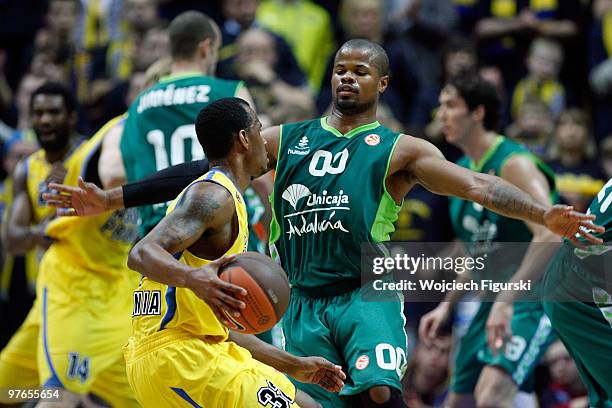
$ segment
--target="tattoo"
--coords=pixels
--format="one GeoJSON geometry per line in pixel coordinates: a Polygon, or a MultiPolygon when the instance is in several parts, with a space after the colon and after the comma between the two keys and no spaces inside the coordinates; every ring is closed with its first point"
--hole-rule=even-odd
{"type": "Polygon", "coordinates": [[[484,206],[495,211],[516,217],[528,219],[539,223],[543,223],[543,214],[541,210],[534,202],[529,195],[508,183],[503,183],[496,180],[489,185],[484,195],[482,203],[484,206]]]}
{"type": "Polygon", "coordinates": [[[206,226],[214,219],[222,205],[217,194],[202,194],[194,191],[192,195],[185,191],[183,201],[172,214],[166,217],[165,227],[158,230],[157,237],[157,241],[163,248],[169,248],[184,247],[186,242],[193,242],[202,236],[206,229],[206,226]]]}

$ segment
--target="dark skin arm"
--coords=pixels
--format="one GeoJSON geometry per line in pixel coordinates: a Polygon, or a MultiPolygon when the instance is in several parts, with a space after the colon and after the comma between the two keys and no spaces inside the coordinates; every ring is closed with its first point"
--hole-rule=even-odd
{"type": "Polygon", "coordinates": [[[499,177],[474,172],[447,161],[439,150],[429,142],[409,136],[403,135],[398,142],[392,157],[387,182],[387,188],[396,201],[400,202],[413,185],[417,183],[422,185],[430,191],[440,195],[455,196],[478,203],[491,210],[508,217],[543,225],[556,234],[577,242],[575,234],[579,234],[591,242],[598,244],[602,241],[583,229],[585,228],[600,232],[604,228],[596,226],[591,222],[595,217],[573,211],[572,207],[558,205],[551,207],[535,200],[531,196],[515,186],[499,177]]]}
{"type": "Polygon", "coordinates": [[[197,247],[204,243],[208,243],[224,252],[223,247],[229,248],[231,242],[218,242],[228,237],[221,234],[228,225],[232,225],[235,210],[232,198],[227,190],[213,183],[202,182],[192,185],[184,194],[181,205],[161,220],[152,231],[134,246],[129,255],[128,266],[155,281],[172,286],[188,288],[209,305],[222,324],[229,325],[223,311],[237,315],[246,305],[237,297],[246,295],[246,290],[222,280],[217,276],[219,268],[230,261],[233,257],[225,257],[199,268],[186,265],[178,261],[173,255],[191,247],[197,247]]]}
{"type": "Polygon", "coordinates": [[[20,255],[24,254],[37,246],[48,247],[52,241],[45,237],[44,229],[47,223],[41,223],[37,225],[33,225],[34,217],[33,207],[28,194],[27,187],[27,174],[26,167],[24,162],[20,162],[15,169],[13,176],[13,202],[8,214],[8,219],[6,229],[6,247],[8,252],[15,255],[20,255]]]}
{"type": "MultiPolygon", "coordinates": [[[[67,216],[88,216],[100,214],[106,211],[124,208],[124,190],[121,186],[107,190],[102,190],[94,184],[86,182],[79,178],[77,186],[70,186],[62,184],[51,184],[50,188],[57,191],[57,193],[46,193],[42,196],[49,206],[58,208],[58,215],[67,216]]],[[[280,138],[280,126],[273,126],[262,131],[262,135],[266,141],[266,146],[269,162],[269,169],[275,168],[280,138]]],[[[154,204],[172,199],[177,195],[172,193],[162,200],[148,202],[143,204],[154,204]]],[[[158,172],[145,179],[156,180],[158,172]]],[[[160,171],[166,174],[173,169],[169,168],[160,171]]],[[[265,179],[265,174],[262,178],[262,183],[266,183],[265,179]]],[[[185,185],[192,181],[184,179],[185,185]]],[[[201,174],[197,174],[193,179],[197,178],[201,174]]],[[[141,184],[147,182],[140,180],[141,184]]],[[[180,190],[185,186],[180,186],[180,190]]]]}
{"type": "Polygon", "coordinates": [[[277,348],[259,339],[253,335],[237,333],[230,330],[229,339],[239,345],[249,350],[255,359],[276,369],[286,374],[303,383],[310,383],[318,385],[330,392],[339,392],[343,387],[346,376],[340,366],[336,365],[321,357],[299,357],[277,348]]]}

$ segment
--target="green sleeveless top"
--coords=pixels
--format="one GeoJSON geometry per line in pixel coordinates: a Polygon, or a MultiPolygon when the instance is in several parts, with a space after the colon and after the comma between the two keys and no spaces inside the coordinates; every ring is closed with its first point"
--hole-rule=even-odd
{"type": "MultiPolygon", "coordinates": [[[[612,239],[612,179],[609,179],[593,200],[587,211],[587,214],[592,214],[596,216],[594,224],[602,226],[606,229],[603,233],[592,233],[597,237],[601,238],[604,242],[600,245],[589,245],[586,250],[575,249],[575,253],[580,257],[585,257],[589,255],[600,255],[612,249],[611,243],[612,239]]],[[[583,238],[579,238],[583,242],[587,242],[583,238]]],[[[569,241],[565,245],[572,245],[569,241]]]]}
{"type": "Polygon", "coordinates": [[[358,287],[360,283],[361,265],[361,244],[366,243],[374,244],[389,240],[389,236],[393,231],[399,208],[386,190],[385,181],[392,153],[400,134],[387,129],[376,122],[356,128],[344,135],[327,124],[326,117],[314,120],[282,126],[274,190],[271,199],[273,214],[270,239],[272,256],[278,259],[288,275],[293,288],[315,296],[336,294],[358,287]]]}
{"type": "MultiPolygon", "coordinates": [[[[466,243],[474,243],[465,247],[473,256],[487,254],[490,263],[492,259],[491,255],[496,254],[504,257],[503,271],[496,267],[495,273],[496,278],[509,278],[520,264],[528,245],[509,247],[496,244],[502,242],[529,242],[533,236],[523,221],[506,217],[485,208],[477,203],[461,199],[457,197],[449,197],[449,206],[451,221],[457,237],[466,243]]],[[[502,169],[509,159],[517,155],[524,155],[530,158],[547,178],[553,197],[553,202],[557,201],[556,196],[554,172],[538,158],[521,145],[500,135],[491,146],[478,163],[473,163],[468,156],[464,156],[456,163],[460,166],[482,173],[501,176],[502,169]]]]}
{"type": "MultiPolygon", "coordinates": [[[[199,73],[183,73],[162,78],[159,83],[141,93],[129,108],[120,146],[128,182],[136,181],[170,166],[204,158],[204,154],[195,132],[195,120],[201,109],[217,99],[235,96],[243,83],[224,80],[204,76],[199,73]]],[[[153,206],[140,207],[141,225],[141,234],[145,234],[166,214],[167,202],[153,206]]]]}

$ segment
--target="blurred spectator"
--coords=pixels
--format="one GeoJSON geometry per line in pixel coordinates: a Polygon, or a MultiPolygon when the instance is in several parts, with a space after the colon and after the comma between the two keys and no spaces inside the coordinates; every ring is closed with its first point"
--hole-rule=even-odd
{"type": "Polygon", "coordinates": [[[565,88],[559,81],[559,74],[563,58],[563,50],[560,44],[556,42],[542,37],[538,37],[531,43],[526,62],[528,71],[527,76],[520,80],[514,89],[512,97],[512,112],[513,118],[517,117],[520,108],[525,99],[530,97],[539,99],[547,104],[555,120],[558,118],[561,112],[565,107],[565,88]]]}
{"type": "Polygon", "coordinates": [[[403,398],[408,407],[413,408],[443,407],[448,390],[449,367],[451,346],[451,337],[448,335],[437,337],[429,346],[420,341],[416,346],[411,359],[408,364],[407,370],[403,380],[403,398]]]}
{"type": "Polygon", "coordinates": [[[591,88],[595,94],[593,115],[594,119],[594,127],[595,137],[597,141],[601,141],[605,137],[612,133],[612,123],[609,119],[612,115],[612,4],[612,0],[594,0],[592,8],[594,23],[590,33],[589,44],[589,62],[590,74],[589,76],[591,88]]]}
{"type": "MultiPolygon", "coordinates": [[[[168,46],[167,32],[160,27],[156,30],[149,33],[149,30],[153,28],[158,24],[157,7],[157,0],[124,0],[123,17],[119,25],[119,30],[110,41],[106,55],[106,76],[113,80],[127,80],[130,76],[135,67],[138,70],[146,70],[148,66],[134,67],[134,63],[136,59],[136,55],[143,56],[145,50],[142,49],[147,35],[155,36],[156,34],[160,37],[165,46],[164,52],[167,52],[168,46]]],[[[149,64],[156,60],[151,55],[149,64]]],[[[153,41],[150,37],[149,42],[153,41]]],[[[153,48],[148,51],[154,51],[153,48]]]]}
{"type": "Polygon", "coordinates": [[[222,0],[223,12],[226,21],[221,25],[222,39],[222,46],[219,52],[219,60],[216,71],[219,77],[227,79],[238,79],[238,75],[235,69],[236,65],[235,59],[238,49],[236,42],[241,33],[251,28],[258,28],[267,31],[272,37],[274,41],[274,51],[278,56],[273,68],[284,81],[295,86],[302,86],[307,85],[307,79],[297,62],[289,45],[281,36],[262,27],[256,20],[256,13],[260,0],[222,0]]]}
{"type": "Polygon", "coordinates": [[[600,165],[595,158],[596,148],[590,130],[590,125],[587,114],[583,111],[578,109],[569,109],[561,114],[555,130],[554,139],[550,149],[550,160],[547,162],[557,175],[557,187],[563,201],[574,206],[578,211],[585,211],[593,198],[603,186],[604,183],[600,165]]]}
{"type": "MultiPolygon", "coordinates": [[[[376,42],[382,46],[388,54],[390,77],[389,85],[381,96],[377,114],[381,123],[386,126],[398,131],[403,131],[411,124],[411,115],[418,92],[418,80],[413,69],[407,67],[416,67],[418,62],[408,46],[402,39],[394,40],[384,35],[384,5],[383,0],[343,0],[340,4],[340,18],[345,37],[342,42],[355,38],[364,38],[376,42]]],[[[334,65],[334,54],[327,61],[326,75],[317,100],[317,109],[321,113],[327,110],[330,105],[332,91],[329,85],[329,80],[332,76],[334,65]]]]}
{"type": "Polygon", "coordinates": [[[525,52],[531,39],[539,35],[566,41],[573,39],[577,36],[582,7],[579,0],[547,1],[508,0],[480,0],[476,6],[475,17],[478,21],[475,26],[475,34],[479,40],[481,57],[484,63],[497,65],[502,71],[509,87],[513,86],[521,75],[525,52]]]}
{"type": "Polygon", "coordinates": [[[290,45],[298,62],[308,79],[309,85],[314,92],[318,92],[325,70],[328,59],[334,50],[334,40],[333,25],[327,11],[310,0],[264,0],[257,11],[257,19],[261,24],[285,38],[290,45]]]}
{"type": "Polygon", "coordinates": [[[603,140],[600,147],[601,159],[601,164],[604,176],[604,180],[608,180],[608,179],[612,178],[612,136],[608,136],[607,138],[603,140]]]}
{"type": "Polygon", "coordinates": [[[551,113],[547,105],[538,98],[525,98],[518,111],[516,120],[506,129],[506,135],[511,138],[523,144],[532,152],[542,158],[545,157],[547,148],[552,136],[554,128],[554,121],[551,113]]]}
{"type": "Polygon", "coordinates": [[[279,57],[275,49],[274,37],[266,31],[255,28],[250,28],[242,33],[237,42],[238,52],[235,69],[240,79],[244,80],[255,102],[258,113],[263,114],[262,122],[265,118],[268,121],[267,125],[276,125],[284,123],[302,121],[312,118],[314,114],[314,101],[305,84],[290,84],[275,70],[279,57]]]}
{"type": "Polygon", "coordinates": [[[549,368],[550,382],[543,391],[540,399],[542,408],[583,408],[588,406],[588,402],[587,391],[580,379],[578,370],[574,361],[561,341],[557,341],[550,346],[547,351],[544,359],[549,368]]]}
{"type": "MultiPolygon", "coordinates": [[[[461,38],[452,35],[457,23],[457,18],[451,0],[394,0],[390,3],[395,3],[396,11],[391,11],[389,18],[393,32],[404,49],[408,49],[413,61],[410,66],[418,83],[418,93],[409,107],[409,119],[400,119],[408,125],[408,130],[412,133],[421,134],[424,127],[430,121],[432,109],[436,106],[437,98],[441,86],[440,81],[442,75],[440,62],[441,52],[440,45],[452,39],[461,38]]],[[[397,65],[394,72],[405,67],[397,65]]]]}
{"type": "Polygon", "coordinates": [[[12,90],[9,84],[5,75],[5,71],[7,58],[7,54],[5,50],[0,49],[0,122],[6,121],[10,122],[14,125],[16,120],[12,104],[13,94],[12,90]]]}

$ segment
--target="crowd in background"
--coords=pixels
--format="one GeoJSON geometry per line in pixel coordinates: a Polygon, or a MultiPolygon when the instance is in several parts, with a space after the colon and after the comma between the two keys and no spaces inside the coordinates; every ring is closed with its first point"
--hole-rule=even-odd
{"type": "MultiPolygon", "coordinates": [[[[378,114],[381,123],[395,130],[426,138],[437,144],[450,161],[459,158],[458,150],[445,142],[435,116],[439,93],[447,79],[462,71],[475,71],[495,84],[503,103],[501,133],[520,141],[549,164],[556,173],[561,200],[583,211],[612,172],[612,0],[135,0],[0,0],[0,143],[2,190],[1,205],[10,203],[10,176],[17,162],[37,148],[30,122],[29,102],[31,93],[48,79],[68,83],[78,101],[78,133],[88,137],[110,119],[123,112],[142,89],[148,66],[169,56],[167,24],[174,16],[188,9],[201,10],[217,21],[223,35],[216,76],[244,81],[254,98],[258,114],[265,125],[299,121],[325,114],[332,100],[329,82],[335,49],[347,39],[366,38],[382,45],[390,57],[391,85],[382,96],[378,114]]],[[[406,379],[406,397],[411,407],[436,406],[445,397],[451,349],[450,337],[427,348],[412,338],[412,358],[406,379]]],[[[418,186],[406,198],[393,240],[439,242],[453,240],[446,198],[435,196],[418,186]]],[[[23,258],[3,256],[0,280],[0,349],[30,308],[32,293],[23,258]]],[[[570,401],[586,404],[576,369],[560,342],[547,354],[539,395],[543,407],[569,407],[570,401]]],[[[429,305],[411,304],[407,309],[408,325],[414,329],[429,305]]]]}

